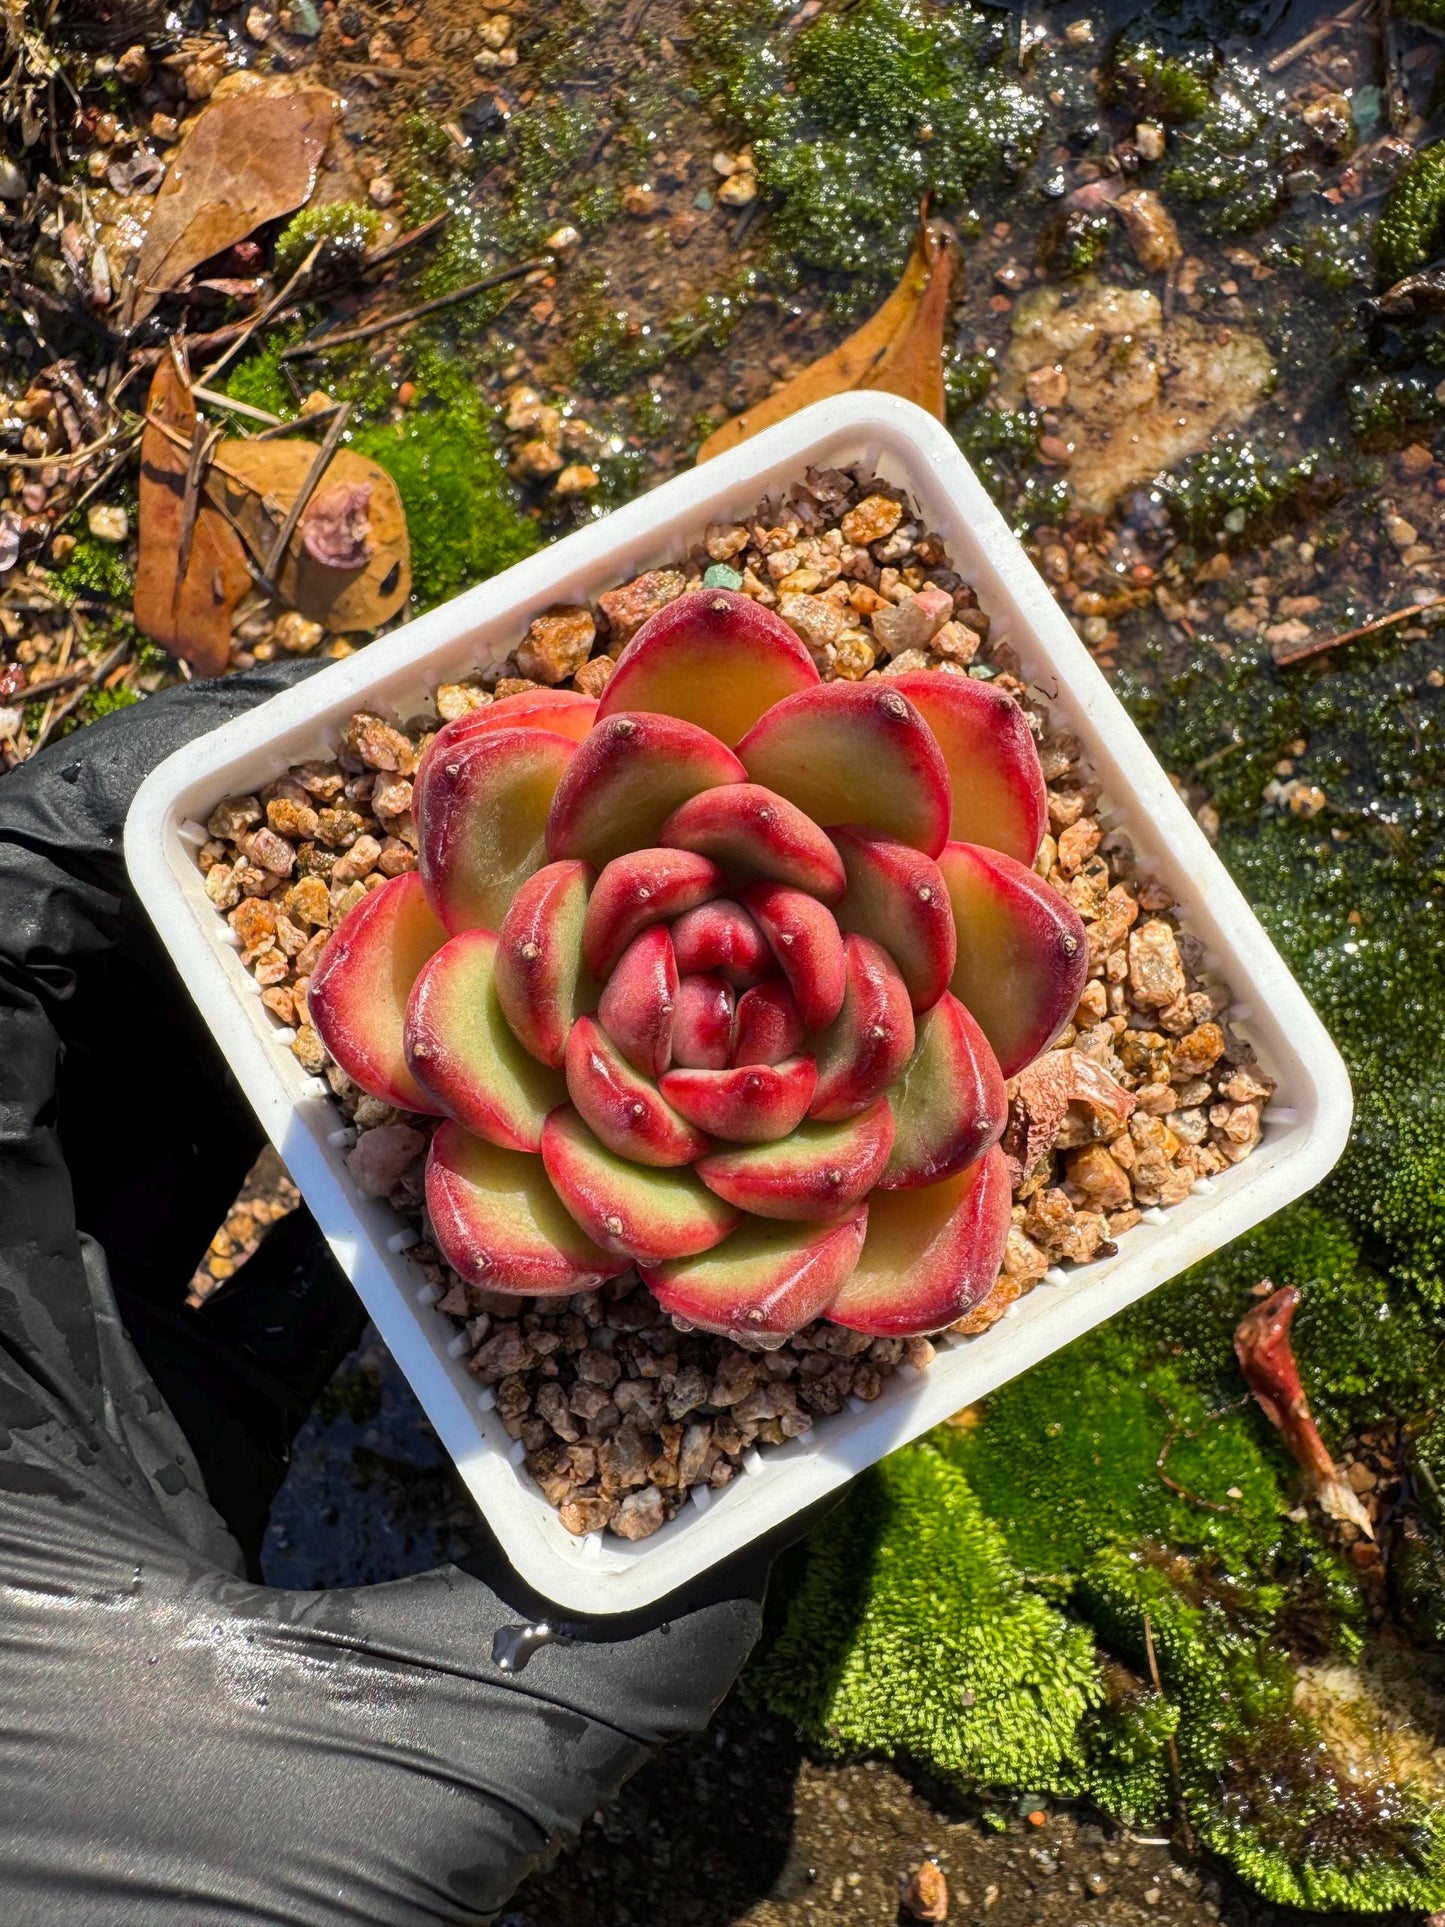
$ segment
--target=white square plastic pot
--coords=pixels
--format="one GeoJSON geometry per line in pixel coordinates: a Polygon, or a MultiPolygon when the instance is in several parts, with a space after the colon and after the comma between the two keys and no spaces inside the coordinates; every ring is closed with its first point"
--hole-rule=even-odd
{"type": "Polygon", "coordinates": [[[133,883],[271,1139],[517,1571],[564,1610],[589,1613],[634,1610],[661,1597],[1270,1215],[1320,1181],[1343,1149],[1352,1110],[1347,1074],[1328,1035],[1174,789],[946,431],[911,403],[863,392],[819,404],[478,586],[176,753],[148,778],[129,813],[124,846],[133,883]],[[343,1163],[348,1134],[324,1082],[303,1072],[241,963],[229,927],[206,897],[195,856],[204,821],[220,797],[254,791],[300,760],[331,754],[349,716],[361,707],[401,720],[425,712],[436,684],[466,677],[512,653],[534,616],[558,601],[586,602],[648,568],[676,560],[711,521],[747,519],[763,496],[784,491],[809,468],[858,464],[906,488],[991,617],[993,639],[1010,644],[1061,720],[1079,737],[1103,791],[1099,810],[1178,897],[1183,926],[1204,943],[1207,972],[1233,987],[1232,1021],[1278,1084],[1255,1154],[1121,1236],[1114,1256],[1049,1276],[979,1337],[944,1336],[929,1371],[899,1371],[871,1405],[858,1400],[801,1439],[750,1453],[739,1476],[719,1492],[697,1491],[668,1525],[643,1542],[569,1535],[524,1470],[486,1391],[466,1372],[455,1328],[405,1254],[417,1235],[387,1205],[359,1195],[343,1163]]]}

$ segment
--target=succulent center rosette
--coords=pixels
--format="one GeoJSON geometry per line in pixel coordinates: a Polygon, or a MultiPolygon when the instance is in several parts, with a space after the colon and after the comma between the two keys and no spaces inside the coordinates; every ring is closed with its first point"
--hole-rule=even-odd
{"type": "Polygon", "coordinates": [[[338,927],[310,981],[310,1017],[335,1058],[362,1088],[390,1104],[443,1117],[429,1148],[425,1193],[437,1245],[461,1277],[495,1292],[575,1294],[635,1265],[664,1309],[693,1325],[754,1344],[775,1344],[820,1315],[872,1335],[924,1334],[954,1322],[993,1285],[1010,1226],[1010,1183],[998,1143],[1006,1118],[1005,1082],[1051,1043],[1075,1010],[1087,974],[1087,943],[1077,915],[1031,868],[1047,821],[1044,782],[1025,716],[1011,699],[979,679],[934,672],[825,684],[796,634],[763,606],[739,594],[705,589],[677,599],[647,622],[624,649],[599,703],[572,691],[537,691],[464,716],[438,732],[415,780],[420,869],[382,883],[338,927]]]}

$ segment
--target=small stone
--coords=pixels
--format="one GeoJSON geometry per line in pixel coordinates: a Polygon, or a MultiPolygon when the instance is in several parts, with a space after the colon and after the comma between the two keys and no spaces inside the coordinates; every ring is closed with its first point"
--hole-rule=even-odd
{"type": "Polygon", "coordinates": [[[312,653],[322,642],[325,632],[321,624],[307,619],[296,610],[288,610],[279,616],[272,630],[272,640],[282,649],[291,654],[302,655],[312,653]]]}
{"type": "Polygon", "coordinates": [[[717,191],[717,199],[725,205],[738,207],[748,205],[756,199],[758,190],[756,175],[752,172],[740,170],[725,179],[717,191]]]}
{"type": "Polygon", "coordinates": [[[845,626],[845,615],[833,602],[809,593],[787,593],[780,596],[777,613],[813,651],[821,651],[837,641],[845,626]]]}
{"type": "Polygon", "coordinates": [[[442,722],[452,721],[479,708],[486,706],[492,701],[492,696],[484,689],[477,685],[465,683],[452,683],[439,685],[435,698],[439,717],[442,722]]]}
{"type": "Polygon", "coordinates": [[[521,676],[500,677],[495,686],[495,699],[500,702],[529,692],[539,687],[539,684],[530,678],[521,676]]]}
{"type": "Polygon", "coordinates": [[[849,629],[841,634],[830,652],[832,666],[837,677],[844,680],[861,681],[876,666],[877,654],[869,638],[860,629],[849,629]]]}
{"type": "Polygon", "coordinates": [[[256,796],[246,795],[224,798],[212,811],[206,826],[211,836],[225,842],[234,842],[245,831],[260,823],[263,815],[262,805],[256,796]]]}
{"type": "Polygon", "coordinates": [[[1151,189],[1135,189],[1122,195],[1113,205],[1122,220],[1131,246],[1140,266],[1150,273],[1167,271],[1182,259],[1183,251],[1176,225],[1161,197],[1151,189]]]}
{"type": "Polygon", "coordinates": [[[939,1923],[947,1920],[949,1900],[947,1881],[936,1861],[926,1859],[912,1874],[904,1887],[901,1898],[902,1908],[910,1917],[920,1922],[939,1923]]]}
{"type": "Polygon", "coordinates": [[[126,511],[117,505],[95,504],[88,511],[87,524],[91,534],[99,540],[117,544],[125,541],[129,534],[129,523],[126,511]]]}
{"type": "Polygon", "coordinates": [[[302,1025],[290,1047],[298,1062],[308,1074],[317,1075],[323,1070],[327,1061],[327,1053],[318,1032],[311,1025],[302,1025]]]}
{"type": "Polygon", "coordinates": [[[573,676],[574,686],[582,693],[594,699],[600,698],[616,667],[615,660],[605,655],[599,655],[591,658],[580,666],[573,676]]]}
{"type": "Polygon", "coordinates": [[[586,464],[570,464],[562,469],[554,485],[555,492],[559,495],[585,494],[599,486],[600,476],[595,468],[586,464]]]}
{"type": "Polygon", "coordinates": [[[541,481],[557,474],[564,467],[562,455],[545,440],[538,438],[523,443],[517,451],[512,464],[512,473],[524,481],[541,481]]]}
{"type": "Polygon", "coordinates": [[[385,1197],[391,1193],[425,1150],[426,1140],[422,1133],[408,1125],[388,1124],[363,1132],[346,1158],[347,1168],[356,1186],[367,1197],[385,1197]]]}
{"type": "Polygon", "coordinates": [[[712,563],[703,576],[703,587],[708,588],[718,588],[738,592],[742,586],[743,576],[727,563],[712,563]]]}
{"type": "Polygon", "coordinates": [[[613,1532],[628,1540],[639,1540],[655,1533],[666,1522],[662,1495],[656,1486],[648,1485],[640,1490],[629,1492],[623,1500],[611,1522],[613,1532]]]}
{"type": "Polygon", "coordinates": [[[1399,515],[1390,515],[1385,518],[1384,524],[1387,535],[1396,548],[1402,552],[1413,546],[1418,541],[1418,532],[1415,526],[1399,515]]]}
{"type": "Polygon", "coordinates": [[[747,547],[749,538],[747,528],[739,524],[713,523],[706,530],[704,541],[708,555],[715,562],[726,562],[747,547]]]}
{"type": "Polygon", "coordinates": [[[349,721],[345,735],[348,748],[369,770],[410,775],[416,767],[416,752],[405,734],[373,713],[363,711],[355,714],[349,721]]]}
{"type": "Polygon", "coordinates": [[[622,189],[621,202],[623,211],[632,217],[642,219],[648,218],[656,212],[658,201],[656,190],[649,184],[633,183],[622,189]]]}
{"type": "Polygon", "coordinates": [[[482,45],[494,51],[500,51],[506,46],[512,34],[513,22],[507,13],[499,12],[488,18],[484,17],[477,33],[482,45]]]}
{"type": "Polygon", "coordinates": [[[1155,122],[1141,122],[1136,125],[1134,137],[1136,147],[1142,159],[1153,162],[1163,159],[1166,147],[1166,138],[1164,128],[1155,122]]]}
{"type": "Polygon", "coordinates": [[[865,498],[843,516],[840,527],[845,541],[853,547],[864,547],[891,534],[902,520],[902,506],[885,496],[872,495],[865,498]]]}
{"type": "Polygon", "coordinates": [[[1066,44],[1072,47],[1081,47],[1090,44],[1094,37],[1094,28],[1091,19],[1083,17],[1068,24],[1063,32],[1066,44]]]}
{"type": "Polygon", "coordinates": [[[1407,479],[1418,480],[1430,471],[1434,464],[1433,452],[1426,444],[1414,443],[1402,450],[1398,458],[1398,466],[1407,479]]]}
{"type": "Polygon", "coordinates": [[[617,589],[599,595],[598,603],[609,624],[611,633],[618,642],[626,642],[649,617],[686,591],[687,577],[680,570],[658,570],[647,572],[617,589]]]}
{"type": "Polygon", "coordinates": [[[1135,1003],[1148,1008],[1164,1009],[1184,995],[1187,985],[1174,931],[1169,924],[1155,918],[1132,930],[1128,939],[1129,980],[1135,1003]]]}
{"type": "Polygon", "coordinates": [[[125,49],[117,58],[116,75],[126,86],[141,86],[150,78],[151,64],[146,48],[138,43],[125,49]]]}
{"type": "Polygon", "coordinates": [[[1068,397],[1069,379],[1063,368],[1056,365],[1045,365],[1030,372],[1025,380],[1025,391],[1031,405],[1042,410],[1060,407],[1068,397]]]}
{"type": "Polygon", "coordinates": [[[580,606],[570,606],[543,613],[531,623],[527,637],[517,651],[518,665],[523,674],[544,685],[554,686],[574,674],[588,658],[596,638],[595,622],[589,610],[580,606]]]}
{"type": "Polygon", "coordinates": [[[876,610],[872,618],[873,635],[884,655],[897,656],[904,651],[924,649],[951,617],[953,605],[951,593],[936,589],[925,589],[915,594],[910,591],[903,600],[876,610]]]}
{"type": "Polygon", "coordinates": [[[397,196],[394,182],[384,172],[373,177],[368,187],[368,196],[374,206],[383,209],[389,207],[397,196]]]}

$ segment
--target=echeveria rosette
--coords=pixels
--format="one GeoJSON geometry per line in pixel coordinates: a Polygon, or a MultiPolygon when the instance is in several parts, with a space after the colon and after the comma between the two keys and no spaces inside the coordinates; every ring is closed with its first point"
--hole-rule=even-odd
{"type": "Polygon", "coordinates": [[[1007,1236],[1012,1198],[1000,1148],[1008,1078],[1050,1045],[1077,1007],[1088,954],[1079,918],[1031,869],[1047,821],[1043,779],[1025,716],[987,682],[938,672],[824,684],[801,641],[775,615],[742,595],[704,589],[669,604],[628,643],[599,703],[572,692],[538,691],[448,723],[430,745],[414,785],[421,867],[374,890],[336,930],[310,982],[309,1013],[332,1054],[361,1087],[390,1103],[443,1116],[428,1157],[426,1196],[437,1244],[459,1275],[487,1289],[532,1294],[582,1292],[635,1265],[664,1308],[693,1326],[767,1345],[821,1316],[880,1336],[935,1331],[959,1317],[993,1285],[1007,1236]]]}

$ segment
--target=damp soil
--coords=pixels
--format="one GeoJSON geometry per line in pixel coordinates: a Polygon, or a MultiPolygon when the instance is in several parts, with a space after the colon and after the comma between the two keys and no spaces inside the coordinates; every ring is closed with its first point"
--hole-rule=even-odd
{"type": "MultiPolygon", "coordinates": [[[[705,1734],[669,1747],[588,1824],[576,1849],[525,1883],[502,1918],[502,1927],[656,1927],[840,1927],[909,1921],[900,1908],[901,1886],[926,1857],[938,1860],[950,1889],[949,1921],[1000,1927],[1147,1927],[1425,1927],[1419,1915],[1304,1914],[1265,1903],[1224,1869],[1161,1839],[1138,1837],[1096,1816],[1022,1796],[999,1831],[997,1809],[985,1821],[927,1778],[878,1759],[838,1765],[810,1756],[787,1726],[758,1715],[736,1694],[705,1734]]],[[[373,1584],[463,1557],[475,1550],[475,1513],[465,1490],[379,1336],[369,1327],[299,1434],[262,1553],[267,1583],[300,1588],[373,1584]]]]}

